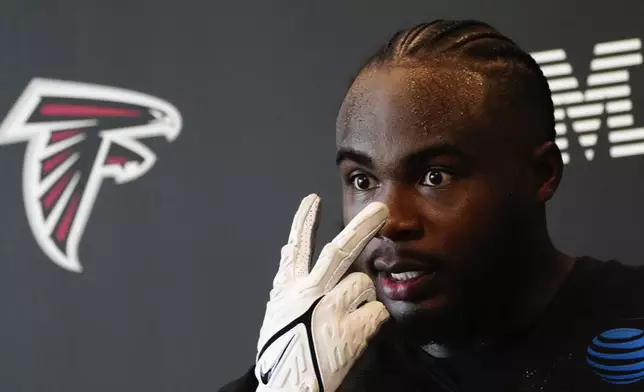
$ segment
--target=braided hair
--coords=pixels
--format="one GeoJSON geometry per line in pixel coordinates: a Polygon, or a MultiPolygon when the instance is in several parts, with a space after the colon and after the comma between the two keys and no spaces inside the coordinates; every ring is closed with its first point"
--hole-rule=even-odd
{"type": "Polygon", "coordinates": [[[409,29],[399,31],[370,57],[360,70],[384,65],[403,66],[431,66],[445,64],[460,66],[479,72],[488,77],[493,89],[502,94],[502,102],[515,110],[527,110],[532,114],[531,123],[543,131],[538,139],[552,141],[556,136],[553,104],[547,80],[535,60],[514,42],[486,23],[473,20],[456,21],[452,20],[436,20],[429,23],[423,23],[409,29]]]}

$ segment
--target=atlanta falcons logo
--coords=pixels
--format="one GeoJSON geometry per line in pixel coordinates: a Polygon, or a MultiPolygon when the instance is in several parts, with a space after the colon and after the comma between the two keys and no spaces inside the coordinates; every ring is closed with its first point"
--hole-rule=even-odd
{"type": "Polygon", "coordinates": [[[78,257],[78,247],[103,180],[110,178],[119,184],[135,180],[145,174],[155,163],[156,155],[139,140],[154,137],[164,137],[170,142],[177,138],[181,130],[182,120],[178,110],[168,102],[145,94],[117,88],[72,82],[42,79],[33,79],[0,125],[0,145],[27,142],[23,171],[23,194],[27,217],[36,240],[44,252],[54,263],[69,271],[82,272],[82,266],[78,257]]]}

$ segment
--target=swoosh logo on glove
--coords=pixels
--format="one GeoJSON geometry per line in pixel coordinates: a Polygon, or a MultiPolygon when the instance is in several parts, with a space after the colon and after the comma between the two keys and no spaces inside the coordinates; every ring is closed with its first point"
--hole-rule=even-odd
{"type": "MultiPolygon", "coordinates": [[[[300,324],[304,325],[306,332],[309,348],[311,358],[318,383],[319,392],[324,392],[324,387],[322,383],[322,379],[320,370],[314,347],[314,343],[311,326],[312,316],[313,312],[317,305],[323,298],[323,295],[314,301],[306,312],[292,321],[271,337],[268,340],[260,351],[258,357],[262,357],[263,354],[274,342],[300,324]]],[[[272,373],[282,357],[285,353],[288,346],[294,337],[293,336],[282,352],[269,371],[265,373],[262,371],[262,367],[260,362],[260,380],[266,385],[272,373]]]]}
{"type": "Polygon", "coordinates": [[[270,368],[266,371],[262,370],[263,366],[260,364],[260,378],[263,384],[267,385],[275,369],[281,360],[294,338],[295,336],[294,334],[288,342],[284,347],[281,352],[277,358],[272,364],[270,368]]]}

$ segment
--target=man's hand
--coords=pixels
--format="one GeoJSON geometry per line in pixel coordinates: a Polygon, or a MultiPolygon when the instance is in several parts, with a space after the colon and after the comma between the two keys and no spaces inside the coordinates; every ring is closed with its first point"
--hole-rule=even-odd
{"type": "Polygon", "coordinates": [[[310,262],[320,200],[314,193],[303,200],[293,222],[288,242],[282,249],[279,269],[275,277],[259,338],[255,372],[259,385],[257,391],[333,392],[339,387],[349,370],[366,348],[368,339],[373,336],[389,316],[383,304],[376,300],[375,288],[369,277],[362,273],[352,273],[341,279],[351,264],[374,235],[380,230],[389,214],[385,204],[373,203],[360,212],[333,241],[325,246],[311,271],[310,262]]]}

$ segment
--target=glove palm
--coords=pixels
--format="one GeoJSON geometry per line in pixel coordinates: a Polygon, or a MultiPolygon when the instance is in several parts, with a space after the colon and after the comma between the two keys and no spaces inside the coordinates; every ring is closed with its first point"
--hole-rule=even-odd
{"type": "Polygon", "coordinates": [[[353,219],[341,233],[323,249],[314,267],[310,270],[311,249],[319,206],[319,198],[312,194],[303,200],[293,222],[288,242],[282,249],[279,269],[275,277],[258,342],[255,373],[259,383],[258,391],[290,391],[333,392],[339,387],[349,370],[365,349],[369,339],[389,316],[383,304],[377,301],[373,284],[367,274],[353,273],[342,279],[348,268],[369,241],[382,227],[389,212],[382,203],[372,203],[353,219]]]}

